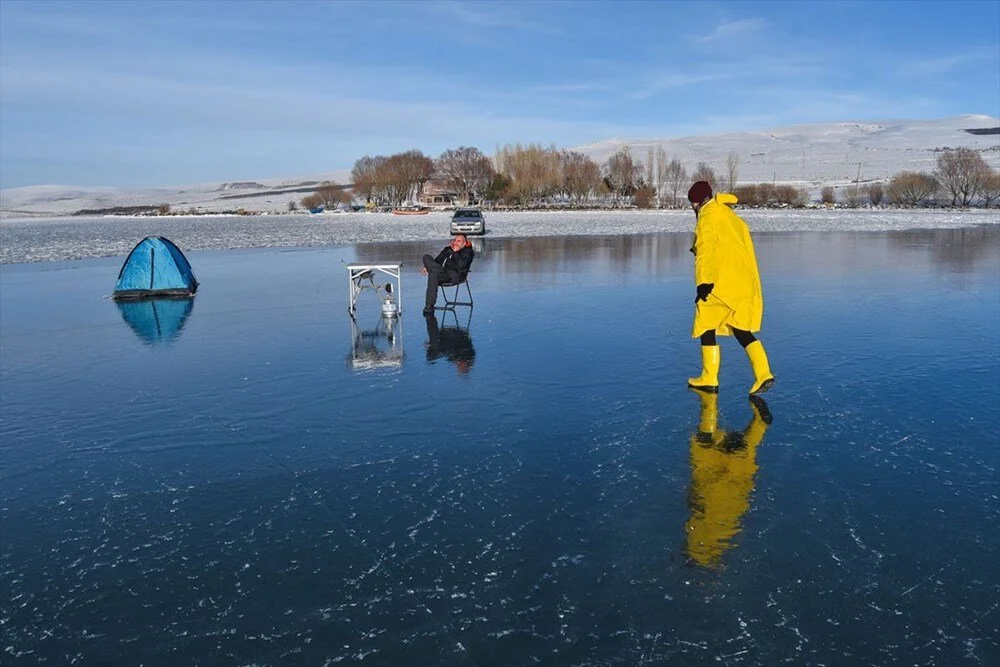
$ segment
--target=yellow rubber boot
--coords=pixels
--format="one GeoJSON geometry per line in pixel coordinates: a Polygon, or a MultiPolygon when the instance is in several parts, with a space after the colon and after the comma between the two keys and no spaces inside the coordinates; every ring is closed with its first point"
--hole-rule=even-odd
{"type": "Polygon", "coordinates": [[[700,409],[698,430],[699,434],[713,434],[717,431],[718,411],[718,394],[700,391],[699,396],[701,404],[700,409]]]}
{"type": "Polygon", "coordinates": [[[696,378],[688,378],[688,386],[694,389],[710,393],[718,393],[718,373],[720,366],[720,347],[717,345],[707,346],[703,345],[701,348],[703,366],[701,375],[696,378]]]}
{"type": "Polygon", "coordinates": [[[755,378],[755,381],[750,390],[749,394],[752,395],[766,392],[771,388],[775,381],[774,377],[771,373],[767,356],[763,346],[759,340],[756,340],[744,348],[749,358],[755,378]]]}

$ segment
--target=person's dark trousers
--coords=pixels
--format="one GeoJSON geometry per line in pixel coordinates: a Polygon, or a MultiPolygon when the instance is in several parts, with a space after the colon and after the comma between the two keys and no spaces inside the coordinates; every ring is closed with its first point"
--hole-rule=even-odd
{"type": "Polygon", "coordinates": [[[436,301],[439,285],[444,282],[448,282],[448,275],[444,268],[439,264],[435,260],[430,254],[425,254],[422,259],[423,265],[427,270],[427,284],[425,296],[425,310],[434,308],[436,301]]]}

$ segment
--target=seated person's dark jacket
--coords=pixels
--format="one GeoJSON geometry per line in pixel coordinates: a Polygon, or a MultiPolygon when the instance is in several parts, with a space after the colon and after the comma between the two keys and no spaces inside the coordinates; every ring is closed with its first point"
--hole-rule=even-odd
{"type": "Polygon", "coordinates": [[[457,252],[453,251],[450,245],[445,247],[435,258],[435,262],[439,264],[444,268],[448,278],[448,283],[457,284],[464,278],[470,267],[474,257],[474,251],[471,245],[467,245],[457,252]]]}

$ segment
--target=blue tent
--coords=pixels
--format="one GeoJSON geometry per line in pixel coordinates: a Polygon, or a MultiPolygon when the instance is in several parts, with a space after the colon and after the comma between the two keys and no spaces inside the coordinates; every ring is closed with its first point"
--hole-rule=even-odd
{"type": "Polygon", "coordinates": [[[112,299],[137,299],[159,296],[187,297],[195,294],[198,284],[193,274],[190,264],[178,247],[166,238],[150,236],[138,243],[129,254],[121,269],[112,295],[112,299]]]}
{"type": "Polygon", "coordinates": [[[123,319],[142,341],[150,344],[169,343],[178,336],[193,308],[193,298],[150,298],[139,300],[116,301],[116,304],[123,319]]]}

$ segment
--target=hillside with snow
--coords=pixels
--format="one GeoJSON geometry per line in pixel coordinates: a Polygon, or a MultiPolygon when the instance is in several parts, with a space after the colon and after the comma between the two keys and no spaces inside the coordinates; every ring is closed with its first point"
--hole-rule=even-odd
{"type": "MultiPolygon", "coordinates": [[[[669,159],[678,159],[690,173],[699,162],[705,162],[721,175],[725,173],[729,154],[739,155],[739,183],[771,182],[794,185],[816,193],[822,186],[844,186],[860,178],[861,182],[883,182],[902,171],[933,171],[941,149],[967,147],[980,152],[993,169],[1000,169],[1000,119],[984,115],[965,115],[946,119],[823,123],[791,126],[762,131],[693,136],[674,139],[611,139],[573,148],[600,163],[623,146],[629,146],[635,160],[646,162],[648,150],[663,147],[669,159]]],[[[195,210],[201,213],[243,210],[268,213],[286,213],[290,201],[297,202],[323,180],[349,181],[349,168],[308,177],[129,190],[107,187],[79,187],[59,185],[41,185],[0,190],[0,214],[7,217],[70,215],[82,210],[168,205],[175,211],[195,210]]]]}
{"type": "Polygon", "coordinates": [[[615,139],[595,143],[576,149],[587,154],[599,163],[623,146],[629,145],[634,159],[646,161],[649,148],[663,147],[669,159],[677,158],[690,171],[699,162],[705,162],[719,174],[725,174],[728,155],[735,152],[740,158],[739,181],[748,183],[771,182],[816,188],[826,185],[836,186],[854,182],[859,173],[862,182],[885,181],[901,171],[933,171],[939,152],[945,148],[967,147],[979,151],[994,169],[1000,169],[1000,119],[982,115],[966,115],[938,120],[824,123],[792,126],[763,131],[708,135],[665,140],[637,140],[615,139]]]}

